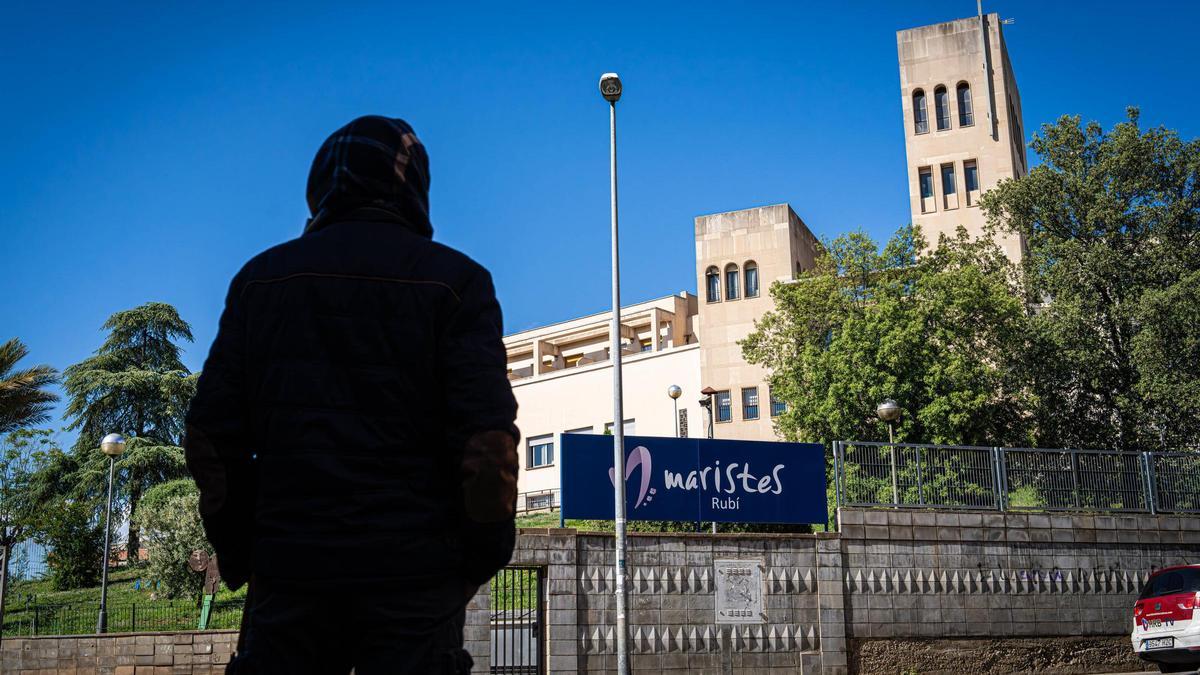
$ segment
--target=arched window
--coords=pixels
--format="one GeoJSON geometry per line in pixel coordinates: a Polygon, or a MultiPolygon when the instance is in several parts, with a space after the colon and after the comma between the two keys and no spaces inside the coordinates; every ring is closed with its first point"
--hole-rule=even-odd
{"type": "Polygon", "coordinates": [[[935,110],[937,126],[938,131],[951,129],[951,118],[950,107],[947,90],[945,86],[939,85],[935,90],[935,110]]]}
{"type": "Polygon", "coordinates": [[[745,298],[751,298],[758,297],[759,293],[759,282],[758,269],[756,263],[752,261],[748,261],[743,265],[745,280],[744,278],[745,294],[745,298]]]}
{"type": "Polygon", "coordinates": [[[973,110],[970,86],[967,82],[960,82],[957,86],[956,93],[959,115],[959,121],[960,127],[973,126],[973,110]]]}
{"type": "Polygon", "coordinates": [[[912,95],[913,114],[915,133],[920,135],[929,131],[925,91],[918,89],[912,95]]]}
{"type": "Polygon", "coordinates": [[[705,277],[706,293],[706,300],[710,303],[720,302],[721,298],[721,281],[719,269],[714,266],[707,269],[705,277]]]}
{"type": "Polygon", "coordinates": [[[737,265],[730,263],[725,267],[725,288],[727,300],[736,300],[739,296],[739,271],[737,265]]]}

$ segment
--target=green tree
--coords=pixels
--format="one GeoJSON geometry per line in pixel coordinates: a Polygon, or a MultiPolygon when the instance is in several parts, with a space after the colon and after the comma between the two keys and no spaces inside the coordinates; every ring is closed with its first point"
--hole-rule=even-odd
{"type": "Polygon", "coordinates": [[[1098,123],[1082,124],[1079,117],[1064,116],[1035,135],[1031,145],[1043,162],[1022,179],[1004,181],[983,196],[981,204],[991,227],[1019,232],[1028,242],[1028,254],[1022,265],[1023,284],[1039,309],[1030,321],[1033,348],[1027,366],[1029,386],[1038,403],[1035,414],[1038,443],[1051,446],[1146,450],[1200,444],[1200,361],[1197,357],[1197,303],[1200,263],[1200,140],[1182,141],[1176,132],[1164,128],[1142,129],[1137,109],[1128,110],[1128,119],[1105,132],[1098,123]]]}
{"type": "MultiPolygon", "coordinates": [[[[181,444],[186,408],[195,392],[196,378],[181,362],[179,340],[192,341],[192,331],[173,306],[163,303],[151,303],[113,314],[102,327],[110,333],[95,355],[65,370],[65,386],[69,399],[66,415],[72,420],[68,428],[80,431],[73,453],[79,466],[70,481],[72,498],[92,501],[105,493],[108,475],[108,459],[98,449],[101,438],[109,432],[121,432],[130,438],[125,454],[116,463],[118,473],[116,497],[118,513],[133,514],[144,492],[159,482],[187,476],[181,444]]],[[[140,546],[137,524],[130,524],[127,547],[134,561],[140,546]]]]}
{"type": "Polygon", "coordinates": [[[0,434],[44,422],[48,419],[47,412],[52,404],[58,400],[58,396],[45,389],[58,381],[57,371],[46,365],[39,365],[23,370],[15,370],[16,364],[28,354],[28,348],[15,338],[0,345],[0,434]]]}
{"type": "Polygon", "coordinates": [[[199,595],[203,582],[203,576],[192,571],[188,565],[188,558],[194,550],[201,549],[212,555],[213,549],[206,539],[199,513],[199,493],[192,479],[178,479],[154,486],[146,492],[133,517],[144,537],[150,556],[149,573],[161,583],[164,594],[168,597],[195,597],[199,595]]]}
{"type": "Polygon", "coordinates": [[[866,235],[857,231],[830,241],[813,269],[794,282],[774,284],[771,289],[775,309],[765,314],[742,344],[745,359],[768,368],[771,393],[787,403],[787,411],[776,420],[777,431],[788,440],[827,442],[838,439],[887,440],[887,428],[874,415],[876,403],[891,396],[906,410],[897,427],[897,440],[965,444],[1025,443],[1029,433],[1024,414],[1029,404],[1018,369],[1011,367],[1014,356],[1025,351],[1026,313],[1011,264],[990,240],[971,242],[960,228],[957,238],[943,239],[933,253],[917,256],[925,245],[916,229],[908,225],[897,232],[882,250],[866,235]]]}
{"type": "Polygon", "coordinates": [[[44,510],[41,523],[35,538],[49,549],[47,556],[51,585],[56,590],[66,590],[98,585],[100,573],[98,555],[103,555],[104,531],[102,517],[98,519],[95,504],[57,496],[44,510]]]}
{"type": "Polygon", "coordinates": [[[9,564],[15,546],[29,538],[36,528],[40,510],[33,477],[45,462],[49,452],[55,447],[49,431],[43,430],[20,430],[11,432],[4,438],[0,450],[0,625],[3,625],[4,609],[8,582],[9,564]]]}

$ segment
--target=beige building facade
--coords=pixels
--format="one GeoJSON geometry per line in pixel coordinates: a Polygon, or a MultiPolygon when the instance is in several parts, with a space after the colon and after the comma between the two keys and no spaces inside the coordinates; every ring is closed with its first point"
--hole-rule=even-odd
{"type": "MultiPolygon", "coordinates": [[[[739,343],[754,330],[754,322],[772,308],[769,290],[772,282],[793,280],[814,266],[822,246],[794,210],[786,203],[696,217],[694,221],[696,295],[685,292],[622,308],[620,326],[624,389],[625,432],[632,435],[707,437],[727,439],[777,440],[773,421],[785,406],[772,398],[764,369],[745,363],[739,343]],[[666,394],[672,384],[683,390],[677,402],[666,394]]],[[[985,221],[978,207],[980,195],[1003,179],[1021,177],[1027,172],[1020,100],[997,14],[991,14],[898,32],[897,37],[912,215],[931,245],[961,225],[974,237],[984,234],[985,221]]],[[[519,510],[533,510],[558,505],[561,436],[572,433],[605,433],[612,425],[611,315],[605,312],[506,336],[509,376],[519,407],[517,423],[522,432],[519,510]]],[[[1010,234],[999,241],[1010,258],[1023,256],[1024,242],[1010,234]]]]}
{"type": "MultiPolygon", "coordinates": [[[[960,225],[973,237],[983,235],[986,221],[979,207],[979,196],[1005,178],[1019,178],[1027,173],[1021,102],[998,15],[988,14],[897,32],[897,40],[912,222],[920,225],[928,244],[935,247],[941,235],[953,236],[960,225]]],[[[1017,235],[1001,235],[997,241],[1012,260],[1019,260],[1024,254],[1025,243],[1017,235]]]]}
{"type": "MultiPolygon", "coordinates": [[[[742,360],[739,342],[753,330],[754,320],[770,309],[769,285],[776,280],[788,280],[811,268],[821,245],[788,204],[780,204],[695,218],[696,271],[700,297],[685,292],[622,308],[620,324],[624,394],[624,431],[629,435],[708,437],[710,424],[715,438],[775,440],[772,418],[783,410],[782,405],[771,400],[765,371],[742,360]],[[668,397],[668,387],[678,385],[683,393],[677,400],[668,397]],[[703,393],[708,387],[716,392],[710,396],[703,393]]],[[[519,509],[528,510],[557,505],[562,435],[574,433],[604,434],[612,429],[611,312],[601,313],[505,336],[509,378],[519,405],[517,424],[522,431],[519,509]]]]}

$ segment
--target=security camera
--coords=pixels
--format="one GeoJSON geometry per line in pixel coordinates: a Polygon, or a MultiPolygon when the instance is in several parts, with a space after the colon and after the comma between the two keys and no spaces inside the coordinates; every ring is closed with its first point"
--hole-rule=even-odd
{"type": "Polygon", "coordinates": [[[616,73],[606,73],[601,76],[599,85],[600,91],[604,98],[611,103],[615,103],[620,99],[622,92],[622,86],[619,77],[616,73]]]}

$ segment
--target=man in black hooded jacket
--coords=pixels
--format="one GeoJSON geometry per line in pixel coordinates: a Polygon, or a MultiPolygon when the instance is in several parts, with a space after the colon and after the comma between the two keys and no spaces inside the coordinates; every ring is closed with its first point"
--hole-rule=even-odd
{"type": "Polygon", "coordinates": [[[306,193],[312,216],[302,236],[254,256],[233,279],[215,339],[187,417],[186,459],[200,490],[202,519],[229,587],[251,583],[242,638],[230,672],[327,673],[454,673],[470,671],[471,659],[462,648],[463,611],[470,596],[510,559],[514,541],[517,459],[516,403],[507,380],[500,311],[488,271],[461,253],[434,242],[428,213],[429,159],[411,128],[400,119],[360,117],[333,134],[316,154],[306,193]]]}

